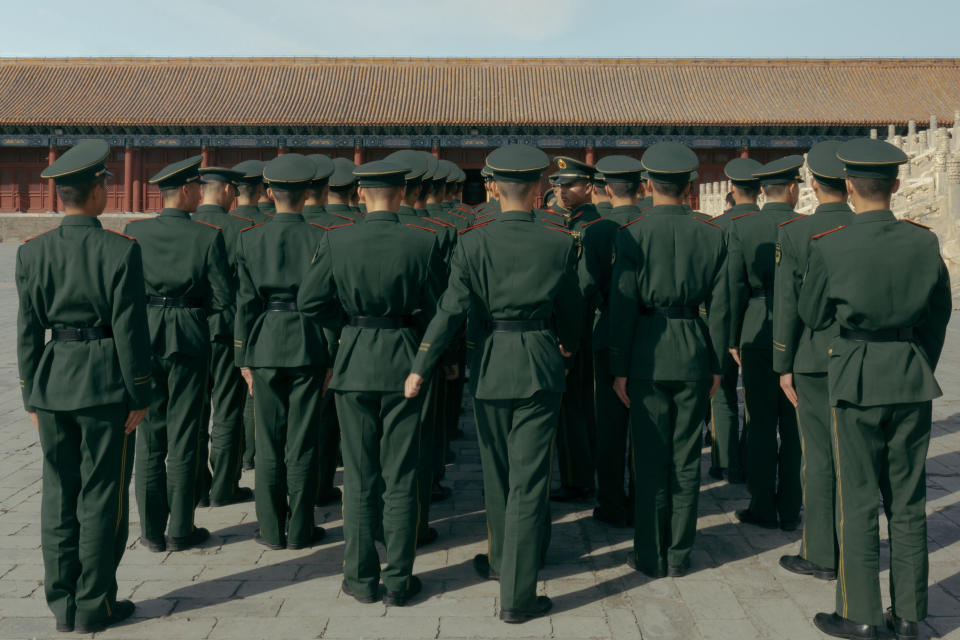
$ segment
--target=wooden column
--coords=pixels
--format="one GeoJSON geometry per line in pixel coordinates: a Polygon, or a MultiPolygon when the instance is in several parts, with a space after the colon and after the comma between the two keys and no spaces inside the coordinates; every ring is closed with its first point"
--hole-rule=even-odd
{"type": "Polygon", "coordinates": [[[278,146],[277,154],[278,156],[285,155],[287,152],[287,147],[283,144],[282,144],[278,146]]]}
{"type": "MultiPolygon", "coordinates": [[[[48,196],[47,200],[49,204],[49,210],[56,213],[58,210],[57,196],[56,191],[55,184],[53,179],[49,179],[47,187],[48,192],[48,196]]],[[[58,154],[56,147],[51,144],[48,148],[48,165],[52,164],[57,160],[58,154]]]]}
{"type": "Polygon", "coordinates": [[[748,149],[746,146],[744,146],[740,148],[740,156],[738,157],[745,159],[749,158],[749,154],[748,149]]]}
{"type": "Polygon", "coordinates": [[[124,190],[122,208],[122,212],[133,212],[133,177],[134,167],[133,148],[129,145],[124,148],[124,190]]]}
{"type": "Polygon", "coordinates": [[[361,144],[357,143],[354,148],[354,156],[353,160],[354,164],[358,166],[364,164],[364,150],[361,144]]]}
{"type": "Polygon", "coordinates": [[[132,186],[132,195],[131,210],[134,212],[143,212],[142,195],[142,175],[143,171],[142,160],[142,150],[139,148],[129,148],[133,157],[132,186]]]}
{"type": "Polygon", "coordinates": [[[591,165],[591,166],[595,164],[595,150],[593,146],[586,146],[585,159],[586,164],[591,165]]]}
{"type": "Polygon", "coordinates": [[[431,151],[431,152],[435,158],[439,159],[440,157],[440,149],[438,143],[435,141],[432,146],[431,151]]]}
{"type": "Polygon", "coordinates": [[[201,167],[206,167],[210,165],[210,148],[205,144],[201,146],[201,154],[202,158],[201,167]]]}

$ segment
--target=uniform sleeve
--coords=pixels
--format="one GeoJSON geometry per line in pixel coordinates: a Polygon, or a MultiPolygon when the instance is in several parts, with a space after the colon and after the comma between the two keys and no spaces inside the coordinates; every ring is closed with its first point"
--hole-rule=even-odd
{"type": "Polygon", "coordinates": [[[629,377],[632,351],[637,321],[637,314],[640,304],[637,283],[637,273],[639,262],[639,247],[628,231],[619,230],[616,237],[613,274],[612,278],[610,311],[611,315],[610,328],[610,343],[611,373],[616,377],[629,377]]]}
{"type": "Polygon", "coordinates": [[[728,233],[728,259],[727,257],[729,279],[728,283],[730,300],[730,331],[728,343],[731,347],[739,347],[743,322],[750,295],[750,289],[747,269],[744,259],[741,240],[735,224],[731,224],[728,233]]]}
{"type": "Polygon", "coordinates": [[[331,251],[328,237],[324,234],[321,238],[309,268],[299,288],[297,303],[298,308],[302,314],[324,326],[325,330],[332,330],[335,334],[344,324],[343,312],[339,303],[337,287],[333,272],[331,251]]]}
{"type": "Polygon", "coordinates": [[[584,298],[578,274],[578,260],[576,245],[572,242],[566,257],[559,289],[554,304],[555,323],[559,342],[568,352],[574,352],[578,350],[582,336],[585,316],[584,298]]]}
{"type": "Polygon", "coordinates": [[[938,278],[930,297],[929,306],[929,312],[923,323],[917,327],[917,340],[926,355],[932,369],[936,368],[943,348],[947,326],[952,312],[952,301],[949,276],[945,263],[940,257],[938,278]]]}
{"type": "Polygon", "coordinates": [[[814,330],[821,330],[826,328],[835,321],[835,302],[830,297],[828,271],[820,250],[815,240],[811,245],[808,260],[808,266],[801,286],[797,305],[799,316],[807,326],[814,330]]]}
{"type": "Polygon", "coordinates": [[[228,261],[224,237],[218,232],[214,241],[208,249],[207,262],[207,277],[211,294],[208,303],[208,320],[211,338],[223,337],[230,338],[233,334],[233,321],[235,314],[235,295],[230,266],[228,261]]]}
{"type": "Polygon", "coordinates": [[[609,297],[610,284],[612,273],[612,238],[609,229],[605,229],[602,225],[613,225],[608,221],[599,221],[590,227],[584,232],[583,243],[583,257],[578,267],[581,286],[587,310],[601,308],[609,297]]]}
{"type": "Polygon", "coordinates": [[[711,349],[710,358],[711,373],[715,375],[721,374],[723,359],[728,347],[728,338],[730,334],[729,324],[730,320],[729,305],[730,298],[729,294],[728,257],[726,245],[721,241],[718,256],[717,267],[714,273],[710,294],[705,304],[711,349]]]}
{"type": "Polygon", "coordinates": [[[128,395],[131,410],[147,408],[152,398],[152,354],[147,322],[144,278],[140,246],[132,241],[130,247],[117,267],[115,276],[112,301],[113,305],[111,322],[119,363],[128,395]]]}
{"type": "Polygon", "coordinates": [[[773,370],[779,373],[791,373],[802,328],[797,310],[798,296],[803,277],[799,256],[791,240],[790,234],[781,229],[778,240],[774,284],[773,329],[773,370]]]}
{"type": "Polygon", "coordinates": [[[234,329],[235,362],[238,367],[246,367],[246,359],[247,339],[252,329],[254,323],[264,310],[263,303],[258,296],[249,270],[246,263],[243,237],[241,236],[238,246],[237,259],[237,270],[238,284],[236,298],[236,315],[234,329]]]}
{"type": "Polygon", "coordinates": [[[33,386],[33,380],[44,348],[45,330],[33,306],[32,293],[29,286],[28,276],[22,262],[22,248],[18,250],[15,271],[15,277],[19,298],[19,307],[17,325],[17,349],[20,384],[24,406],[27,411],[35,411],[29,401],[33,386]]]}

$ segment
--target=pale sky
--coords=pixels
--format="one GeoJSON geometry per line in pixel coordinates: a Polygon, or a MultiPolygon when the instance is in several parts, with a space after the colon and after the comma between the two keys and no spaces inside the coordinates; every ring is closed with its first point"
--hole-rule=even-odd
{"type": "Polygon", "coordinates": [[[140,0],[32,0],[4,0],[0,56],[49,57],[72,56],[428,56],[501,57],[960,57],[960,3],[955,0],[859,0],[808,0],[790,3],[773,0],[667,0],[653,3],[642,0],[487,0],[475,3],[433,0],[406,2],[382,0],[165,0],[157,3],[140,0]]]}

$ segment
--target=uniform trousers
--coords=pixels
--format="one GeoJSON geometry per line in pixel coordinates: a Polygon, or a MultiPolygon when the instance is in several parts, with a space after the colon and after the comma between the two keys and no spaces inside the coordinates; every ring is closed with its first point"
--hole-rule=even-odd
{"type": "Polygon", "coordinates": [[[243,413],[245,398],[249,393],[247,386],[234,362],[233,346],[214,342],[212,348],[210,371],[212,411],[212,424],[210,434],[210,463],[212,470],[212,478],[210,486],[210,499],[214,502],[228,502],[237,491],[241,468],[244,438],[243,413]]]}
{"type": "Polygon", "coordinates": [[[559,431],[557,439],[561,483],[564,487],[593,490],[595,486],[594,473],[595,475],[594,452],[596,441],[596,427],[593,403],[594,379],[591,343],[589,339],[580,345],[580,349],[573,357],[570,370],[566,380],[566,390],[563,394],[559,431]]]}
{"type": "Polygon", "coordinates": [[[38,429],[43,458],[41,510],[41,539],[44,568],[44,589],[47,603],[59,624],[94,624],[111,616],[117,595],[116,571],[124,552],[128,536],[129,485],[133,467],[135,432],[129,435],[124,434],[124,423],[129,411],[123,404],[109,404],[68,411],[38,410],[38,429]]]}
{"type": "Polygon", "coordinates": [[[712,467],[716,469],[726,469],[729,477],[735,479],[743,473],[740,451],[740,429],[739,404],[737,390],[739,375],[739,368],[728,351],[722,360],[721,385],[710,401],[710,419],[712,440],[711,461],[712,467]]]}
{"type": "Polygon", "coordinates": [[[255,464],[255,432],[256,434],[255,404],[251,396],[245,393],[242,421],[243,419],[244,442],[242,460],[243,464],[249,466],[255,464]]]}
{"type": "Polygon", "coordinates": [[[319,442],[318,447],[318,477],[317,490],[318,498],[325,498],[332,492],[338,463],[340,440],[340,430],[338,414],[333,393],[329,391],[324,395],[321,406],[318,429],[319,442]]]}
{"type": "Polygon", "coordinates": [[[629,425],[629,411],[616,395],[613,389],[613,377],[610,372],[610,363],[609,350],[605,349],[594,353],[595,395],[595,403],[597,436],[596,447],[597,502],[602,511],[612,514],[625,514],[633,508],[624,490],[626,457],[629,425]]]}

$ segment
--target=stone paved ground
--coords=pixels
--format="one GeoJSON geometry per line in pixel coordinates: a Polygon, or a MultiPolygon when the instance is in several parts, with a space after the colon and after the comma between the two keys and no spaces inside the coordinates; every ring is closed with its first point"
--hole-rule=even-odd
{"type": "MultiPolygon", "coordinates": [[[[778,556],[797,551],[799,533],[773,532],[737,525],[732,513],[748,503],[744,487],[706,481],[702,489],[698,535],[691,574],[681,579],[647,580],[623,565],[632,534],[594,522],[588,504],[554,509],[554,537],[539,589],[555,601],[552,616],[522,625],[504,625],[496,619],[498,583],[478,581],[469,559],[486,549],[479,462],[472,424],[466,421],[467,438],[453,444],[458,461],[449,467],[447,481],[456,487],[454,498],[433,508],[434,522],[442,537],[418,557],[415,570],[424,580],[425,592],[414,607],[386,609],[383,604],[361,605],[339,591],[343,541],[338,507],[321,511],[330,543],[305,552],[269,551],[253,542],[255,523],[252,504],[198,510],[197,522],[214,533],[205,549],[154,555],[139,545],[136,509],[131,518],[131,542],[119,572],[120,595],[137,601],[137,619],[96,637],[160,639],[227,638],[543,638],[814,639],[822,637],[809,620],[817,611],[833,611],[834,585],[792,575],[777,567],[778,556]]],[[[55,636],[43,595],[39,542],[40,450],[35,433],[23,412],[17,386],[13,329],[17,304],[12,280],[15,245],[0,244],[0,481],[0,640],[55,636]]],[[[947,396],[935,404],[935,423],[928,464],[928,504],[931,563],[930,615],[923,636],[960,638],[960,320],[953,323],[939,376],[947,396]]]]}

